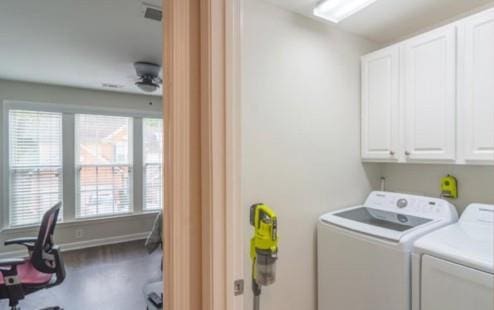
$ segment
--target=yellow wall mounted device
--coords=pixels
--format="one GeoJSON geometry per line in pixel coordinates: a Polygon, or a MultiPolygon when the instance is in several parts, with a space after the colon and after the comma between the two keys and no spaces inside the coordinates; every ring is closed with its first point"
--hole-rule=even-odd
{"type": "Polygon", "coordinates": [[[250,254],[252,261],[252,287],[254,298],[254,302],[253,306],[254,310],[259,310],[260,302],[261,286],[266,286],[272,284],[276,278],[276,263],[278,256],[278,251],[277,216],[274,211],[265,204],[259,203],[250,207],[250,224],[254,228],[250,246],[250,254]]]}
{"type": "Polygon", "coordinates": [[[441,197],[455,199],[459,198],[458,197],[458,193],[457,180],[454,176],[448,175],[447,176],[442,178],[441,181],[441,197]]]}

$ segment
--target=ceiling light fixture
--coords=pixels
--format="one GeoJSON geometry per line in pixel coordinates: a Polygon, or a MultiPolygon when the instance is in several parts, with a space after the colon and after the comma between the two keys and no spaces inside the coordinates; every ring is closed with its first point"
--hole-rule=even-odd
{"type": "Polygon", "coordinates": [[[365,8],[373,3],[378,0],[325,0],[321,2],[314,8],[313,13],[314,15],[332,22],[337,23],[346,18],[365,8]]]}
{"type": "Polygon", "coordinates": [[[138,79],[135,85],[143,91],[146,92],[154,92],[159,88],[162,83],[162,79],[160,77],[160,72],[161,66],[153,63],[141,61],[134,63],[134,65],[138,79]]]}

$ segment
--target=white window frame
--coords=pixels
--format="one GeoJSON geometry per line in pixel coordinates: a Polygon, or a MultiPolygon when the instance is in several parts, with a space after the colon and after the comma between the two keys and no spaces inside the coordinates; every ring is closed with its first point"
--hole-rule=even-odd
{"type": "MultiPolygon", "coordinates": [[[[147,173],[146,167],[151,166],[158,166],[162,171],[163,167],[163,163],[143,163],[143,183],[142,181],[143,189],[143,211],[148,212],[154,212],[163,210],[163,205],[164,199],[163,190],[161,193],[161,197],[160,199],[161,203],[161,207],[159,208],[146,208],[146,199],[145,201],[147,191],[145,179],[146,177],[146,171],[147,173]]],[[[163,171],[161,175],[161,179],[162,187],[164,184],[163,175],[163,171]]]]}
{"type": "MultiPolygon", "coordinates": [[[[61,131],[62,137],[61,159],[62,161],[59,169],[60,177],[60,195],[63,200],[63,168],[64,170],[63,161],[63,113],[58,112],[24,109],[18,109],[14,107],[13,108],[5,109],[3,115],[4,126],[3,131],[5,135],[2,140],[4,144],[4,163],[3,167],[4,179],[3,183],[5,187],[3,192],[5,193],[4,208],[3,212],[0,212],[4,219],[0,223],[4,227],[18,227],[33,226],[38,225],[41,221],[41,217],[39,222],[25,225],[12,225],[11,210],[10,206],[11,204],[11,174],[12,172],[10,162],[10,111],[24,111],[57,113],[62,114],[62,126],[61,131]]],[[[63,218],[59,218],[59,222],[63,220],[63,218]]]]}
{"type": "MultiPolygon", "coordinates": [[[[159,165],[162,170],[161,178],[162,186],[164,186],[163,160],[159,163],[146,163],[144,159],[144,145],[143,147],[144,139],[142,134],[142,143],[141,148],[143,156],[142,170],[142,175],[143,179],[142,184],[142,195],[143,199],[142,204],[143,212],[155,212],[163,210],[164,206],[164,195],[162,190],[161,199],[161,208],[157,209],[146,209],[145,207],[146,203],[145,199],[146,195],[146,184],[145,180],[146,176],[146,167],[149,166],[154,166],[159,165]]],[[[161,119],[162,121],[162,118],[154,117],[146,117],[146,119],[161,119]]],[[[141,127],[142,127],[142,131],[144,131],[144,122],[142,122],[141,127]]],[[[163,153],[164,151],[164,140],[163,143],[163,153]]],[[[162,154],[162,158],[163,156],[165,154],[162,154]]]]}
{"type": "MultiPolygon", "coordinates": [[[[74,123],[74,139],[75,161],[75,174],[76,178],[75,185],[75,195],[76,199],[75,204],[75,218],[78,220],[106,217],[110,217],[122,215],[128,215],[134,213],[134,195],[133,191],[134,185],[134,181],[133,177],[134,173],[133,151],[134,147],[134,133],[133,129],[134,125],[134,117],[126,116],[122,116],[128,118],[129,118],[128,129],[128,143],[127,147],[128,157],[128,164],[105,164],[83,165],[79,163],[80,149],[79,150],[80,145],[78,137],[78,124],[76,120],[74,123]],[[92,216],[80,216],[80,205],[81,193],[80,174],[83,167],[96,167],[97,170],[100,167],[117,167],[119,166],[128,166],[128,175],[129,207],[129,211],[120,213],[96,215],[92,216]]],[[[122,117],[121,115],[107,115],[92,113],[77,113],[73,116],[81,115],[110,116],[122,117]]]]}
{"type": "Polygon", "coordinates": [[[9,124],[8,116],[10,110],[22,110],[52,112],[62,113],[62,137],[63,147],[62,151],[63,157],[62,167],[63,177],[62,198],[64,202],[62,225],[68,225],[72,223],[99,220],[116,220],[130,216],[138,216],[150,213],[157,213],[158,210],[143,211],[143,188],[142,139],[142,118],[162,118],[162,111],[145,111],[134,109],[112,107],[90,106],[84,106],[75,104],[57,103],[48,103],[14,100],[4,100],[2,109],[3,115],[2,137],[3,151],[2,173],[1,177],[3,181],[1,191],[6,194],[2,198],[0,212],[0,229],[5,230],[21,230],[39,225],[15,226],[11,227],[9,222],[10,212],[9,147],[9,134],[8,130],[9,124]],[[132,134],[133,140],[133,148],[128,152],[131,159],[132,174],[130,199],[133,206],[133,212],[109,216],[76,218],[76,199],[77,181],[75,154],[75,114],[88,114],[129,117],[133,118],[132,134]]]}

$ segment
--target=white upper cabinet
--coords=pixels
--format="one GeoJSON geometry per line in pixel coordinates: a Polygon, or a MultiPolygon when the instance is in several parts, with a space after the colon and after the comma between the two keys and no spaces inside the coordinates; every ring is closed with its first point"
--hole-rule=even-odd
{"type": "Polygon", "coordinates": [[[465,161],[489,161],[494,162],[494,8],[479,14],[475,15],[462,21],[459,25],[459,96],[460,101],[459,118],[460,125],[459,132],[462,141],[459,151],[463,153],[465,161]]]}
{"type": "Polygon", "coordinates": [[[404,154],[407,161],[455,161],[456,155],[456,26],[446,26],[411,39],[405,42],[403,46],[404,60],[403,68],[404,72],[403,96],[404,112],[403,118],[404,124],[404,154]]]}
{"type": "Polygon", "coordinates": [[[445,163],[494,165],[494,7],[479,13],[404,41],[362,57],[362,159],[366,161],[387,162],[400,162],[445,163]]]}
{"type": "Polygon", "coordinates": [[[399,48],[396,46],[392,46],[371,54],[362,57],[362,158],[365,160],[375,160],[396,161],[399,150],[399,78],[399,48]]]}

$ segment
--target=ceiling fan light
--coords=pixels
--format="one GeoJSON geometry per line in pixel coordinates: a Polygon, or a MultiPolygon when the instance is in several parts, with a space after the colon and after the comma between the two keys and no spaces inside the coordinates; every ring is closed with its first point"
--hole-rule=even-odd
{"type": "Polygon", "coordinates": [[[155,83],[143,81],[138,81],[140,82],[136,82],[136,86],[140,89],[145,92],[152,92],[156,91],[159,87],[159,85],[155,84],[155,83]]]}
{"type": "Polygon", "coordinates": [[[135,84],[138,88],[145,92],[150,93],[155,91],[159,88],[162,83],[162,79],[160,77],[160,71],[161,67],[160,65],[148,62],[141,61],[134,63],[134,67],[136,71],[137,77],[138,75],[138,80],[135,84]]]}
{"type": "Polygon", "coordinates": [[[328,20],[332,22],[337,23],[346,18],[352,15],[374,3],[374,2],[378,0],[324,0],[317,5],[313,10],[313,14],[318,17],[328,20]]]}

